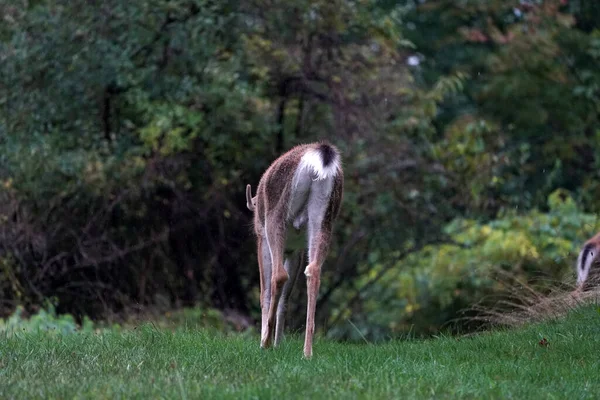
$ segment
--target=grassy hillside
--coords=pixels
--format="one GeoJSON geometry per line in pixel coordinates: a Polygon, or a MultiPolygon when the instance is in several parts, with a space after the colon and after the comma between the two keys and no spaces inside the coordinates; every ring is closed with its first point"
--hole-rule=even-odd
{"type": "Polygon", "coordinates": [[[561,320],[460,338],[444,337],[422,341],[396,341],[381,345],[333,343],[317,339],[314,358],[309,362],[301,358],[302,342],[299,337],[287,338],[283,346],[275,351],[260,351],[257,338],[238,335],[221,335],[204,331],[181,330],[174,332],[147,325],[125,332],[86,333],[16,332],[12,334],[4,333],[0,339],[0,398],[287,398],[472,398],[591,399],[600,397],[600,307],[594,305],[580,308],[561,320]]]}

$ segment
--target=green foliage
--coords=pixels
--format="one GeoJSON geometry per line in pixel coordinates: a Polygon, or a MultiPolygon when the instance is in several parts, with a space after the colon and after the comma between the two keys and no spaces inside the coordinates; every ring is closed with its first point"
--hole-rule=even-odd
{"type": "MultiPolygon", "coordinates": [[[[210,249],[222,249],[223,241],[188,245],[186,238],[210,231],[215,224],[234,227],[246,224],[248,219],[231,199],[247,181],[246,174],[256,174],[267,162],[252,164],[260,155],[272,153],[263,146],[271,132],[266,111],[270,103],[253,83],[242,79],[244,51],[237,40],[239,11],[226,2],[188,1],[153,1],[130,3],[115,0],[104,4],[101,10],[82,1],[65,3],[39,2],[19,10],[3,5],[13,17],[3,33],[0,52],[4,62],[0,76],[1,132],[0,170],[3,226],[2,247],[11,260],[11,275],[18,284],[0,286],[6,300],[16,297],[27,307],[57,293],[58,287],[78,287],[60,295],[61,305],[76,313],[91,314],[130,302],[133,295],[143,302],[152,302],[145,292],[177,293],[171,301],[179,303],[184,291],[189,301],[211,299],[211,291],[198,295],[199,284],[189,277],[196,273],[205,288],[211,286],[214,259],[199,256],[210,249]],[[74,301],[82,291],[100,303],[74,301]],[[123,276],[114,281],[113,269],[123,276]],[[150,267],[149,260],[162,260],[150,267]]],[[[240,239],[230,235],[224,241],[234,246],[240,239]]],[[[237,303],[243,305],[243,292],[237,303]]]]}
{"type": "Polygon", "coordinates": [[[600,386],[596,378],[599,365],[597,349],[600,344],[598,332],[598,304],[573,311],[564,319],[508,331],[502,331],[462,338],[444,336],[422,341],[411,340],[393,341],[382,345],[337,343],[321,340],[315,341],[315,354],[309,363],[301,358],[302,338],[287,338],[279,349],[267,351],[260,349],[258,337],[224,336],[195,330],[172,332],[148,326],[133,331],[54,336],[43,332],[28,332],[4,338],[0,345],[3,382],[0,393],[3,398],[21,397],[68,398],[76,397],[205,398],[271,398],[280,397],[296,399],[399,398],[595,398],[600,386]]]}
{"type": "MultiPolygon", "coordinates": [[[[256,253],[243,188],[250,182],[255,188],[262,172],[277,155],[297,143],[329,138],[342,150],[345,170],[345,199],[323,274],[318,317],[333,337],[381,338],[407,331],[412,324],[418,333],[432,332],[456,317],[459,308],[503,289],[494,280],[499,271],[521,279],[570,279],[576,248],[598,226],[592,214],[599,211],[600,181],[600,70],[600,9],[588,1],[434,1],[420,2],[311,0],[275,1],[146,0],[133,2],[106,0],[100,6],[86,1],[0,1],[0,241],[0,314],[9,315],[17,304],[32,312],[48,298],[58,298],[60,312],[101,317],[140,306],[167,310],[197,305],[202,309],[234,309],[246,316],[259,317],[256,253]],[[570,192],[562,201],[559,187],[570,192]]],[[[298,295],[292,306],[291,330],[302,328],[306,297],[298,295]]]]}
{"type": "MultiPolygon", "coordinates": [[[[485,139],[485,149],[492,162],[485,161],[481,167],[482,175],[493,175],[493,187],[484,187],[481,176],[473,178],[473,172],[463,175],[460,170],[455,170],[453,176],[460,184],[455,199],[473,214],[483,211],[491,216],[502,208],[543,208],[547,195],[560,186],[577,193],[583,185],[580,195],[587,209],[598,211],[592,194],[597,190],[591,181],[598,181],[598,170],[594,166],[599,158],[593,145],[599,121],[598,73],[595,49],[598,26],[590,30],[589,21],[598,19],[598,8],[581,5],[592,2],[562,2],[553,0],[535,3],[509,2],[498,0],[483,2],[456,2],[444,0],[421,5],[406,17],[416,28],[407,31],[407,37],[415,43],[424,60],[420,74],[428,82],[433,82],[448,71],[459,71],[470,74],[463,93],[445,102],[438,117],[443,147],[452,153],[452,147],[446,148],[448,132],[456,129],[456,123],[475,122],[493,127],[485,139]]],[[[469,163],[469,158],[464,156],[462,162],[469,163]]],[[[451,158],[442,153],[442,160],[451,158]]]]}
{"type": "Polygon", "coordinates": [[[67,314],[57,315],[55,308],[50,302],[46,307],[28,318],[24,318],[24,309],[20,306],[17,307],[14,313],[5,319],[0,319],[0,333],[6,337],[17,335],[45,332],[49,334],[62,336],[72,334],[77,332],[89,334],[95,331],[94,325],[90,319],[85,316],[81,324],[77,324],[72,316],[67,314]]]}
{"type": "Polygon", "coordinates": [[[243,318],[235,316],[228,318],[221,312],[215,309],[187,308],[162,312],[153,312],[140,316],[130,315],[119,323],[93,322],[85,315],[79,324],[71,314],[57,314],[55,305],[51,302],[47,301],[44,307],[29,316],[22,306],[18,306],[13,313],[4,319],[0,318],[0,334],[10,337],[14,335],[18,335],[44,332],[54,336],[63,336],[73,334],[99,334],[116,333],[133,330],[150,325],[155,329],[178,331],[194,331],[201,330],[215,334],[242,332],[246,335],[251,335],[253,331],[245,327],[246,322],[243,318]]]}
{"type": "MultiPolygon", "coordinates": [[[[330,337],[344,337],[359,341],[355,327],[360,328],[360,334],[374,340],[410,333],[421,335],[435,332],[461,310],[487,299],[494,300],[507,293],[509,282],[506,277],[533,285],[542,292],[562,282],[574,282],[574,260],[584,238],[589,237],[600,229],[600,222],[596,215],[583,213],[566,190],[557,190],[548,199],[549,213],[533,210],[527,213],[507,212],[492,221],[484,222],[471,219],[457,218],[445,227],[446,234],[453,239],[452,243],[427,246],[395,263],[393,254],[380,260],[371,260],[369,272],[356,281],[356,287],[363,288],[375,276],[382,275],[380,279],[361,293],[361,304],[352,308],[340,308],[334,315],[334,320],[350,319],[355,326],[340,322],[329,331],[330,337]]],[[[453,321],[462,330],[468,321],[453,321]]],[[[338,299],[342,305],[348,299],[338,299]]]]}

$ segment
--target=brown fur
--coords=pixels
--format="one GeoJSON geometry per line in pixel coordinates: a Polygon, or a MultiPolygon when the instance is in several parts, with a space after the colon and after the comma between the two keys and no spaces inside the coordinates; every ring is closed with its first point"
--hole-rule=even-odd
{"type": "MultiPolygon", "coordinates": [[[[247,207],[254,212],[254,228],[257,240],[257,251],[260,275],[260,297],[262,313],[261,347],[270,347],[275,331],[275,318],[282,290],[289,277],[284,266],[284,249],[287,229],[294,216],[289,216],[293,179],[302,157],[307,151],[316,149],[323,144],[313,143],[295,147],[275,160],[265,172],[259,182],[257,189],[256,196],[252,198],[250,184],[246,189],[247,207]],[[269,275],[263,266],[265,249],[271,249],[271,270],[269,275]]],[[[331,239],[333,224],[339,212],[343,195],[343,172],[340,165],[333,180],[332,189],[321,225],[317,233],[308,244],[312,258],[306,268],[308,300],[304,355],[308,358],[312,356],[312,344],[314,329],[314,317],[319,286],[321,267],[326,257],[331,239]]],[[[277,314],[277,324],[284,323],[277,314]]],[[[335,149],[339,159],[339,154],[334,146],[328,145],[335,149]]],[[[275,336],[275,346],[279,336],[275,336]]]]}

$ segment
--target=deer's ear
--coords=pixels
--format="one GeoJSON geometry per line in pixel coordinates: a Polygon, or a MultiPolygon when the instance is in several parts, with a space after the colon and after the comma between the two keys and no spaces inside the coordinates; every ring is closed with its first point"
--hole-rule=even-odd
{"type": "Polygon", "coordinates": [[[251,185],[249,183],[246,187],[246,191],[247,207],[250,211],[254,211],[255,206],[256,202],[256,196],[254,197],[252,197],[251,189],[251,185]]]}

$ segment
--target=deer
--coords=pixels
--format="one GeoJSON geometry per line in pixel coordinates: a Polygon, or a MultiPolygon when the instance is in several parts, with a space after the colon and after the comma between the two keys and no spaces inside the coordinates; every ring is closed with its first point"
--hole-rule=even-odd
{"type": "Polygon", "coordinates": [[[253,224],[256,240],[260,282],[261,332],[260,348],[278,347],[283,336],[285,312],[292,288],[296,281],[307,249],[308,263],[304,271],[307,281],[307,309],[303,355],[309,360],[312,356],[316,303],[320,285],[321,269],[328,253],[333,231],[333,225],[339,213],[343,197],[344,178],[339,150],[326,140],[294,147],[276,159],[266,170],[260,179],[253,198],[251,184],[246,185],[246,206],[253,214],[253,224]],[[284,260],[284,250],[289,224],[298,232],[305,228],[307,238],[307,247],[301,250],[296,250],[292,256],[284,260]]]}
{"type": "Polygon", "coordinates": [[[597,275],[600,274],[600,269],[597,264],[600,263],[600,259],[599,255],[600,251],[600,233],[597,234],[584,243],[578,257],[576,265],[577,275],[577,288],[581,290],[585,287],[586,283],[592,284],[597,283],[597,275]]]}

